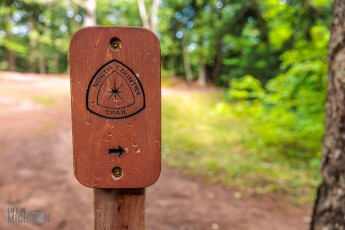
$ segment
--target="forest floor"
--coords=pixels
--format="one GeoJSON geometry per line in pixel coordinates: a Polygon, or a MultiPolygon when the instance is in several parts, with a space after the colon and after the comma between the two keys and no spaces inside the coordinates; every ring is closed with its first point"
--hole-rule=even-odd
{"type": "MultiPolygon", "coordinates": [[[[78,183],[73,174],[70,109],[69,81],[68,77],[60,75],[49,76],[41,75],[0,72],[0,220],[0,229],[10,230],[19,229],[81,229],[86,230],[93,229],[93,206],[92,189],[85,187],[78,183]],[[38,224],[20,223],[8,223],[8,214],[12,207],[26,208],[26,213],[36,211],[49,215],[49,223],[38,224]]],[[[204,229],[275,230],[307,229],[311,210],[310,205],[296,206],[292,204],[282,195],[269,194],[261,196],[236,197],[236,188],[208,184],[200,177],[188,177],[176,169],[169,168],[163,165],[162,174],[158,182],[147,189],[146,202],[146,230],[195,230],[204,229]]],[[[173,96],[175,91],[181,90],[188,91],[188,88],[175,87],[163,90],[163,95],[173,96]]]]}

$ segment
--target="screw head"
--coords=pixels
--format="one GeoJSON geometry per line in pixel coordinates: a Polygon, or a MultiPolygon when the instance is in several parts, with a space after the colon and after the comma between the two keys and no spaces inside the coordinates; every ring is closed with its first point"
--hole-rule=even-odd
{"type": "Polygon", "coordinates": [[[118,38],[114,37],[110,39],[109,44],[110,48],[114,50],[115,51],[119,50],[121,47],[121,40],[118,38]]]}
{"type": "Polygon", "coordinates": [[[121,178],[123,174],[123,172],[121,168],[119,167],[115,167],[114,169],[113,167],[111,174],[112,172],[112,175],[113,179],[117,180],[121,178]]]}

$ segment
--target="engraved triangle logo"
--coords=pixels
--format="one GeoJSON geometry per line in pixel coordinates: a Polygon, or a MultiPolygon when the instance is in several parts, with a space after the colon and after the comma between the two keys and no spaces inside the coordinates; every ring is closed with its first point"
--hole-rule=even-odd
{"type": "Polygon", "coordinates": [[[145,108],[145,97],[143,89],[139,79],[129,67],[115,60],[112,60],[104,65],[95,73],[90,82],[88,87],[86,101],[88,110],[93,113],[106,118],[117,119],[133,116],[145,108]]]}

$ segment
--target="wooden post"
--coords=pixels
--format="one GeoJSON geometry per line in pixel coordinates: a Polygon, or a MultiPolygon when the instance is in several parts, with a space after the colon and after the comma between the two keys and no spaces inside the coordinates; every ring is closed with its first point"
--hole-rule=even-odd
{"type": "Polygon", "coordinates": [[[156,182],[160,174],[161,166],[161,102],[160,79],[160,50],[158,38],[149,30],[137,27],[87,27],[80,30],[73,36],[70,46],[70,61],[73,147],[73,163],[74,173],[78,181],[85,186],[94,188],[94,206],[95,230],[113,230],[121,229],[144,230],[145,188],[156,182]]]}
{"type": "Polygon", "coordinates": [[[119,229],[126,229],[141,230],[145,229],[144,225],[145,209],[145,189],[125,189],[121,190],[111,189],[94,189],[94,211],[95,225],[94,230],[119,229]]]}

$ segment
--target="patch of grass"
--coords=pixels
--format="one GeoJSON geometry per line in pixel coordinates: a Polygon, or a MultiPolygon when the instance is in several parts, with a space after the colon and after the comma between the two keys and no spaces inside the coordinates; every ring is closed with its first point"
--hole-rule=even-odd
{"type": "Polygon", "coordinates": [[[50,106],[51,105],[55,105],[56,103],[56,99],[51,97],[43,96],[37,96],[33,98],[34,102],[44,105],[50,106]]]}
{"type": "Polygon", "coordinates": [[[162,152],[164,162],[169,166],[182,168],[192,175],[202,175],[211,182],[240,187],[244,191],[259,194],[275,192],[276,193],[289,194],[295,203],[303,203],[310,202],[315,189],[319,181],[319,168],[311,167],[308,162],[298,162],[294,159],[290,161],[280,146],[275,145],[259,147],[257,143],[253,144],[253,140],[257,140],[256,133],[252,131],[252,124],[247,117],[241,117],[233,113],[230,105],[225,102],[223,93],[195,92],[167,95],[162,98],[163,140],[162,152]]]}

